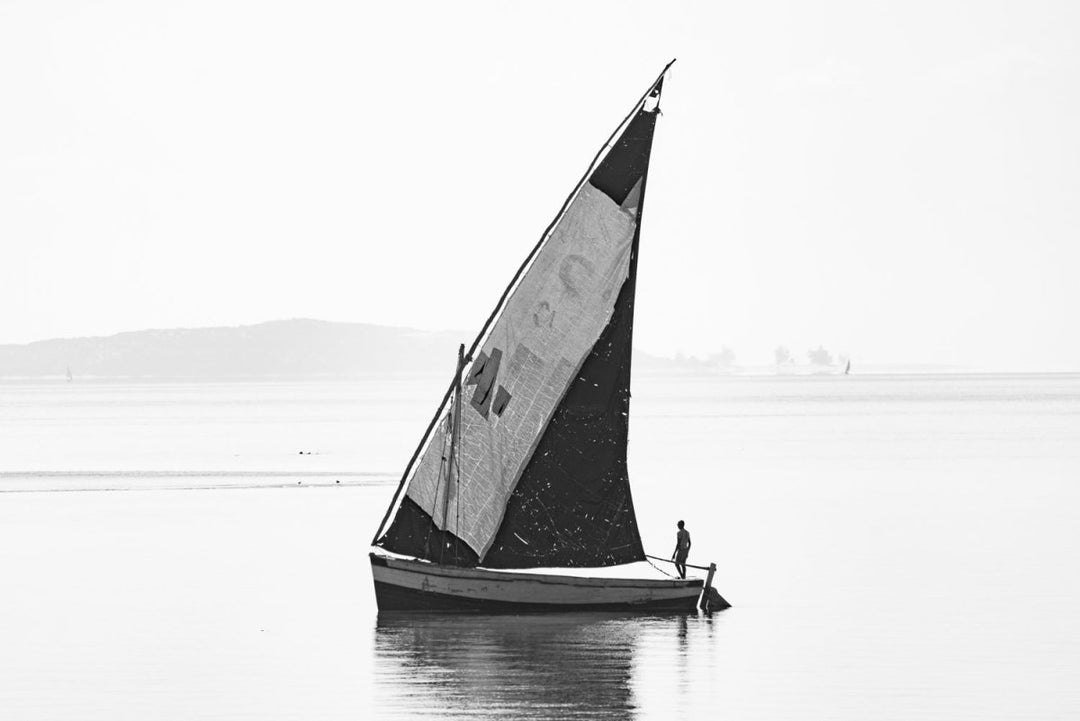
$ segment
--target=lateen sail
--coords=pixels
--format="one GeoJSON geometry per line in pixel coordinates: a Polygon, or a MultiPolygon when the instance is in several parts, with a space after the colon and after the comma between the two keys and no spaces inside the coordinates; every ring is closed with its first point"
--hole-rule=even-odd
{"type": "Polygon", "coordinates": [[[449,416],[436,426],[409,479],[407,493],[390,528],[378,543],[390,550],[446,562],[507,567],[555,565],[607,565],[643,559],[628,483],[625,458],[629,404],[630,359],[637,243],[647,167],[661,82],[657,81],[651,99],[637,109],[607,155],[577,193],[505,303],[471,364],[465,369],[455,462],[449,471],[449,416]]]}

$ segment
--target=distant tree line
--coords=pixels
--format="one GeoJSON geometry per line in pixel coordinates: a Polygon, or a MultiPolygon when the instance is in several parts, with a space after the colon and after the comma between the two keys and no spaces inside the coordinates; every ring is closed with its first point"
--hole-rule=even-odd
{"type": "MultiPolygon", "coordinates": [[[[834,365],[834,355],[820,344],[816,349],[811,348],[805,353],[811,365],[827,367],[834,365]]],[[[776,365],[780,366],[795,365],[795,358],[790,349],[785,346],[781,345],[775,348],[774,355],[776,365]]],[[[839,357],[839,363],[845,363],[849,358],[842,353],[839,357]]]]}
{"type": "MultiPolygon", "coordinates": [[[[736,354],[733,349],[725,345],[719,353],[712,353],[703,358],[689,356],[679,351],[674,358],[677,364],[703,368],[730,368],[735,365],[736,354]]],[[[840,354],[835,357],[831,352],[820,345],[805,352],[810,365],[818,367],[831,367],[837,364],[845,364],[849,358],[844,354],[840,354]]],[[[774,350],[774,356],[775,364],[779,367],[796,366],[797,361],[796,357],[788,347],[783,345],[778,345],[774,350]]]]}

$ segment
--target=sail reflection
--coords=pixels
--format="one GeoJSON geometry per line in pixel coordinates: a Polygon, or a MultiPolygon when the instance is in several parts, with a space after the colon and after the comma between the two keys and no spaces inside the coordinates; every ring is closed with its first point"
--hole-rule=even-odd
{"type": "Polygon", "coordinates": [[[519,616],[396,614],[380,613],[376,624],[375,653],[380,718],[418,717],[435,713],[441,718],[590,719],[623,719],[635,717],[635,707],[631,682],[635,649],[644,625],[641,617],[594,614],[526,615],[519,616]]]}

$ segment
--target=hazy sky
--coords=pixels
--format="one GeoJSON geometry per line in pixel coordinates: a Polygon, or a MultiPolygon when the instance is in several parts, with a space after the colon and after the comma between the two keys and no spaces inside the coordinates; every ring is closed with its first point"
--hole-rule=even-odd
{"type": "Polygon", "coordinates": [[[769,361],[778,343],[800,355],[820,343],[862,361],[1080,370],[1080,282],[1080,2],[513,3],[21,2],[0,2],[0,344],[155,327],[227,325],[300,317],[474,331],[608,133],[670,57],[679,57],[665,90],[645,208],[635,342],[648,351],[704,354],[731,345],[741,362],[769,361]]]}

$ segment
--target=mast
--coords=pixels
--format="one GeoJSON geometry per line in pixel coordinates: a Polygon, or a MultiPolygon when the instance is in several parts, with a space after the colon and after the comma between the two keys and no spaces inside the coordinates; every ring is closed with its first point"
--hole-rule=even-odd
{"type": "MultiPolygon", "coordinates": [[[[666,74],[676,60],[672,59],[666,65],[600,147],[583,174],[513,276],[463,358],[463,363],[472,363],[474,353],[503,309],[511,293],[587,182],[605,155],[612,147],[612,143],[644,106],[650,97],[656,97],[666,74]]],[[[449,385],[424,432],[418,445],[407,463],[390,503],[371,541],[372,545],[378,545],[389,520],[400,500],[417,460],[429,443],[434,429],[455,389],[460,390],[462,373],[460,369],[449,385]]],[[[637,237],[635,233],[633,255],[636,256],[637,237]]]]}
{"type": "MultiPolygon", "coordinates": [[[[459,520],[460,508],[460,460],[459,456],[460,444],[460,435],[462,380],[465,364],[464,344],[460,344],[458,354],[455,395],[451,429],[451,451],[448,469],[446,503],[444,510],[444,518],[448,518],[449,510],[450,488],[456,477],[458,485],[455,489],[455,508],[459,520]]],[[[458,546],[454,544],[455,563],[458,559],[458,546]]]]}
{"type": "MultiPolygon", "coordinates": [[[[462,383],[461,378],[464,367],[464,344],[460,344],[457,357],[453,399],[450,422],[451,435],[446,474],[446,487],[443,505],[443,517],[448,518],[452,485],[455,481],[455,472],[458,467],[458,463],[462,383]]],[[[445,548],[444,543],[440,548],[440,559],[445,548]]],[[[456,488],[453,495],[458,496],[456,488]]]]}

